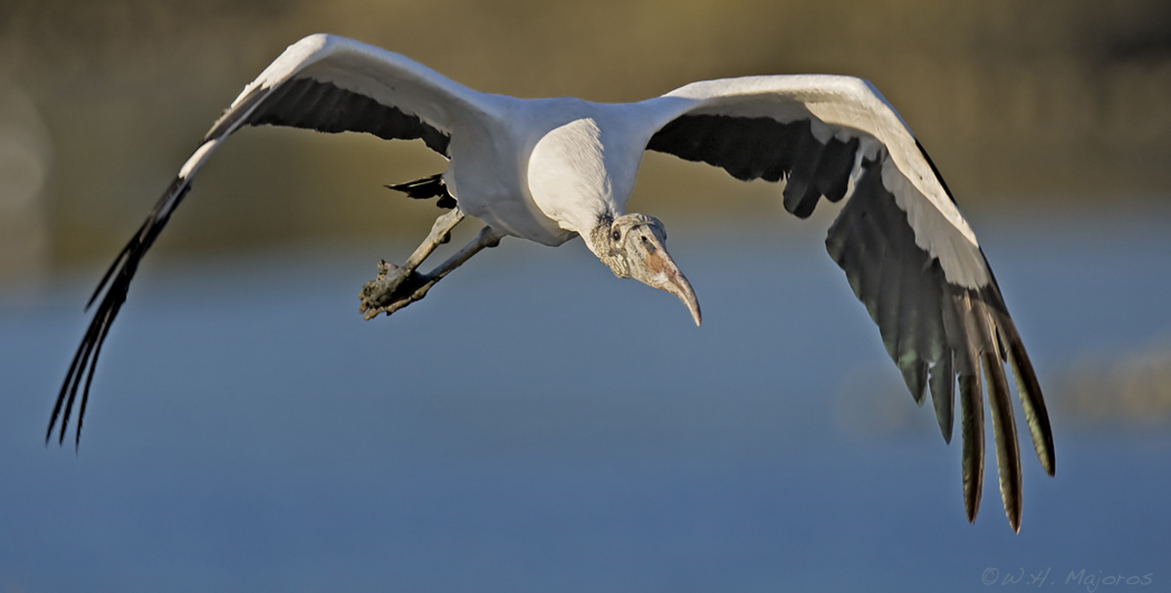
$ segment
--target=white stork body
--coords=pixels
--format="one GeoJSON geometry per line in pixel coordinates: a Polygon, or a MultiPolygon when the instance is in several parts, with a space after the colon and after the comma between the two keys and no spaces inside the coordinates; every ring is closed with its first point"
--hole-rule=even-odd
{"type": "Polygon", "coordinates": [[[328,132],[367,132],[386,139],[419,139],[451,161],[443,177],[414,183],[428,191],[411,197],[447,196],[459,216],[438,220],[429,241],[399,272],[387,314],[419,298],[442,276],[506,234],[555,247],[580,235],[593,253],[620,277],[630,277],[680,296],[699,323],[699,307],[690,285],[666,252],[664,227],[652,217],[625,212],[644,150],[654,150],[720,167],[737,179],[782,182],[785,209],[804,219],[822,199],[848,200],[827,236],[827,247],[879,327],[885,345],[919,404],[929,389],[943,436],[950,441],[957,382],[961,406],[964,497],[969,519],[974,520],[983,484],[983,374],[993,419],[1002,497],[1012,528],[1019,529],[1021,498],[1019,449],[1003,361],[1011,365],[1037,454],[1048,474],[1054,471],[1052,435],[1037,379],[977,241],[932,164],[899,115],[869,83],[852,77],[817,75],[752,77],[698,82],[636,104],[599,104],[571,98],[525,100],[473,91],[399,55],[344,38],[316,34],[293,44],[241,93],[210,131],[99,285],[94,299],[109,285],[61,389],[48,430],[61,418],[61,440],[83,377],[85,386],[78,416],[78,436],[98,353],[140,261],[188,190],[198,169],[230,134],[247,125],[282,125],[328,132]],[[488,224],[481,237],[432,276],[420,277],[413,270],[464,213],[488,224]]]}

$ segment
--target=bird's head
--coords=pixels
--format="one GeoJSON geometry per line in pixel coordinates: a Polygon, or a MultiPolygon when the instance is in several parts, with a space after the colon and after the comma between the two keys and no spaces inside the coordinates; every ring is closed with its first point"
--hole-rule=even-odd
{"type": "Polygon", "coordinates": [[[689,310],[698,326],[702,320],[697,299],[691,285],[672,260],[665,247],[666,231],[660,221],[647,215],[632,213],[613,218],[602,217],[592,230],[589,243],[592,250],[619,278],[633,278],[649,286],[670,292],[680,298],[689,310]]]}

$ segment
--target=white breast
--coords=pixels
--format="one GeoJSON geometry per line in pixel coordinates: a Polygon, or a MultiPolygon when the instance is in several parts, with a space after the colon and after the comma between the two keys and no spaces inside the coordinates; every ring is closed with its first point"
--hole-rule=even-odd
{"type": "Polygon", "coordinates": [[[528,186],[533,200],[545,216],[557,222],[560,228],[586,235],[602,216],[613,213],[613,188],[606,169],[600,130],[594,118],[574,119],[550,131],[539,140],[530,155],[527,173],[528,186]]]}

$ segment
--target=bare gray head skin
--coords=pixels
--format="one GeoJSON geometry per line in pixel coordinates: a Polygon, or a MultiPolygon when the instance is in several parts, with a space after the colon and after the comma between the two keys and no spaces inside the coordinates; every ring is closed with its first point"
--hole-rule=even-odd
{"type": "Polygon", "coordinates": [[[642,214],[632,213],[613,218],[607,217],[601,218],[591,232],[591,241],[595,254],[620,278],[633,278],[649,286],[670,292],[680,298],[687,307],[697,325],[701,323],[700,307],[691,285],[675,264],[665,248],[666,232],[661,222],[655,218],[642,214]]]}

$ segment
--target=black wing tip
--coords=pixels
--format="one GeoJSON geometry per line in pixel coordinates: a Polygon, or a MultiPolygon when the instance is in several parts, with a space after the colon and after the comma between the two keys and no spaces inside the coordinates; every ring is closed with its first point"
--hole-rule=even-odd
{"type": "Polygon", "coordinates": [[[950,445],[954,432],[954,418],[953,413],[949,411],[946,416],[938,415],[937,413],[937,422],[943,439],[946,445],[950,445]]]}
{"type": "Polygon", "coordinates": [[[953,369],[950,348],[931,371],[929,380],[931,389],[933,404],[936,414],[937,422],[946,445],[951,443],[954,427],[954,406],[956,377],[953,369]]]}
{"type": "MultiPolygon", "coordinates": [[[[87,312],[97,300],[121,266],[127,255],[138,250],[145,231],[154,219],[153,215],[143,223],[126,244],[119,252],[98,283],[83,309],[87,312]]],[[[177,178],[172,184],[172,188],[182,180],[177,178]]],[[[168,194],[173,190],[169,189],[168,194]]]]}
{"type": "Polygon", "coordinates": [[[966,517],[969,523],[975,524],[979,512],[982,495],[982,481],[969,491],[967,483],[965,484],[964,501],[966,517]]]}
{"type": "Polygon", "coordinates": [[[1035,372],[1018,336],[1012,344],[1010,359],[1015,374],[1019,376],[1023,390],[1018,386],[1018,394],[1021,398],[1023,406],[1026,406],[1026,416],[1034,442],[1034,448],[1041,464],[1048,475],[1055,476],[1055,447],[1052,429],[1046,405],[1035,372]]]}
{"type": "Polygon", "coordinates": [[[81,430],[93,380],[102,347],[112,324],[125,300],[139,260],[150,244],[148,240],[140,242],[129,252],[101,301],[72,360],[52,411],[46,437],[46,445],[51,437],[56,423],[60,421],[57,445],[63,445],[79,390],[82,392],[75,430],[75,449],[79,448],[81,430]]]}
{"type": "Polygon", "coordinates": [[[103,277],[88,304],[93,305],[102,289],[106,289],[70,365],[50,418],[47,442],[57,422],[61,422],[58,443],[63,444],[79,388],[83,393],[78,415],[75,442],[79,444],[82,422],[99,354],[112,324],[125,300],[140,261],[152,245],[173,212],[191,187],[189,178],[179,174],[160,198],[145,221],[123,248],[103,277]]]}
{"type": "Polygon", "coordinates": [[[1037,457],[1043,468],[1049,476],[1055,476],[1055,449],[1051,424],[1039,381],[1022,341],[994,283],[986,290],[997,304],[994,308],[999,340],[1005,347],[1004,355],[1016,380],[1018,397],[1026,414],[1026,420],[1037,457]]]}
{"type": "Polygon", "coordinates": [[[1045,448],[1044,452],[1038,451],[1037,453],[1041,466],[1048,476],[1055,477],[1056,467],[1055,452],[1055,448],[1051,431],[1045,431],[1045,448]]]}
{"type": "Polygon", "coordinates": [[[965,507],[970,521],[974,521],[979,508],[983,490],[984,452],[983,390],[979,376],[975,374],[960,373],[958,378],[961,406],[962,458],[962,478],[965,507]]]}
{"type": "Polygon", "coordinates": [[[916,404],[921,407],[924,404],[926,397],[929,367],[927,362],[923,360],[917,360],[914,362],[906,365],[901,368],[904,380],[916,404]]]}
{"type": "Polygon", "coordinates": [[[111,326],[127,296],[129,288],[141,259],[153,242],[169,218],[169,214],[191,187],[180,176],[162,197],[151,214],[119,254],[114,263],[102,278],[94,295],[90,300],[91,305],[104,287],[105,291],[71,362],[51,414],[46,436],[47,446],[59,421],[58,444],[63,446],[79,390],[82,392],[75,430],[75,449],[79,447],[81,430],[94,374],[101,349],[111,326]]]}
{"type": "Polygon", "coordinates": [[[1014,532],[1019,532],[1022,503],[1022,481],[1020,452],[1014,417],[1005,370],[997,353],[993,351],[982,353],[982,363],[984,368],[994,437],[1001,496],[1007,519],[1014,532]]]}
{"type": "MultiPolygon", "coordinates": [[[[1018,487],[1016,491],[1016,500],[1014,505],[1010,507],[1006,498],[1005,510],[1006,516],[1010,527],[1015,534],[1019,534],[1021,526],[1022,520],[1023,502],[1021,498],[1021,493],[1018,480],[1018,487]]],[[[1019,470],[1019,461],[1017,466],[1019,470]]]]}
{"type": "Polygon", "coordinates": [[[46,434],[47,446],[59,421],[60,423],[57,438],[58,446],[63,446],[79,390],[82,394],[81,405],[78,410],[75,443],[75,449],[79,447],[80,437],[85,410],[99,353],[120,302],[116,297],[120,291],[122,301],[129,281],[124,280],[120,271],[119,276],[111,286],[103,299],[80,344],[64,380],[53,409],[46,434]]]}

